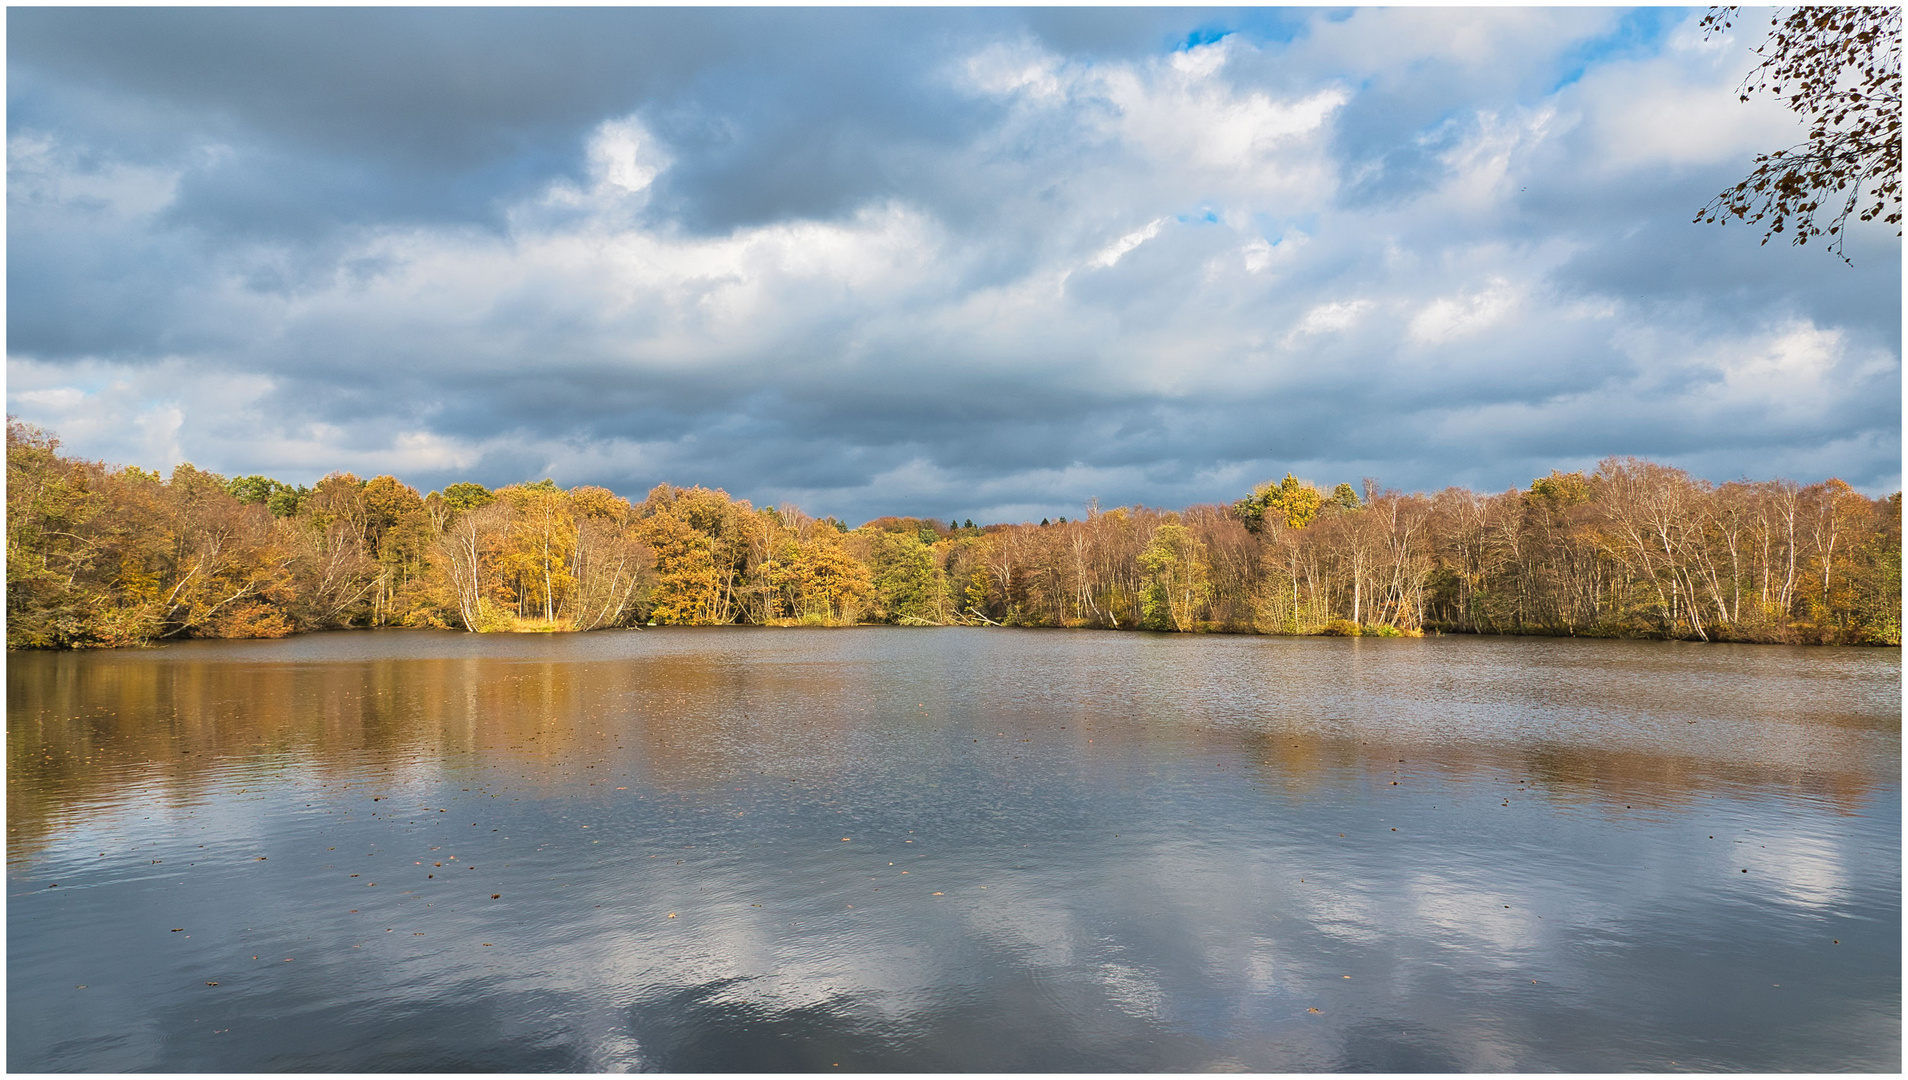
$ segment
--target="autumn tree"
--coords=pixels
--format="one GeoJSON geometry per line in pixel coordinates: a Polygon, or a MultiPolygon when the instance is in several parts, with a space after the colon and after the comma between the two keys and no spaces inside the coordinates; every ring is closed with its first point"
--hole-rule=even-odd
{"type": "MultiPolygon", "coordinates": [[[[1848,217],[1901,226],[1901,7],[1823,5],[1780,9],[1771,17],[1769,38],[1755,50],[1761,60],[1739,87],[1739,98],[1746,103],[1754,93],[1771,92],[1808,121],[1805,142],[1755,157],[1755,167],[1746,179],[1715,197],[1695,219],[1708,224],[1732,219],[1768,224],[1762,243],[1786,231],[1797,246],[1827,235],[1830,249],[1843,259],[1848,217]]],[[[1707,35],[1727,32],[1738,17],[1739,7],[1713,7],[1701,22],[1707,35]]]]}
{"type": "Polygon", "coordinates": [[[564,609],[573,629],[590,630],[626,625],[641,617],[654,584],[655,552],[634,537],[633,510],[628,501],[601,487],[572,488],[568,494],[569,508],[575,524],[568,575],[572,586],[564,609]]]}
{"type": "Polygon", "coordinates": [[[496,568],[501,548],[510,523],[510,507],[492,502],[455,512],[443,530],[435,539],[432,550],[436,565],[446,581],[458,619],[467,631],[477,632],[500,627],[500,612],[495,598],[498,591],[496,568]]]}
{"type": "Polygon", "coordinates": [[[54,648],[121,643],[128,636],[109,624],[116,621],[98,604],[107,555],[96,519],[111,508],[101,488],[104,468],[65,458],[58,454],[59,440],[52,434],[9,417],[7,424],[7,639],[9,648],[54,648]]]}
{"type": "Polygon", "coordinates": [[[773,600],[768,617],[772,620],[790,618],[808,624],[830,625],[857,622],[874,601],[874,587],[868,563],[851,552],[849,540],[832,519],[814,519],[795,511],[784,516],[770,546],[774,556],[764,567],[773,600]]]}
{"type": "Polygon", "coordinates": [[[162,582],[171,582],[160,594],[158,616],[167,634],[212,637],[281,637],[295,629],[280,607],[294,597],[285,560],[267,510],[242,505],[226,490],[224,478],[184,463],[175,467],[162,495],[162,527],[156,552],[162,582]]]}
{"type": "Polygon", "coordinates": [[[134,645],[175,636],[253,637],[281,636],[297,628],[284,609],[293,598],[285,550],[264,507],[242,503],[228,492],[225,479],[182,463],[167,480],[140,468],[113,469],[60,456],[56,437],[10,419],[8,429],[8,640],[11,647],[82,647],[134,645]]]}
{"type": "Polygon", "coordinates": [[[1447,631],[1655,636],[1740,641],[1900,644],[1901,495],[1871,500],[1844,482],[1738,481],[1715,485],[1668,466],[1632,458],[1608,458],[1591,474],[1558,471],[1493,496],[1452,488],[1431,495],[1341,485],[1329,495],[1289,475],[1230,506],[1191,506],[1180,512],[1089,504],[1083,519],[975,527],[911,518],[880,518],[857,529],[789,507],[758,510],[717,490],[659,485],[637,506],[601,487],[558,488],[552,480],[492,489],[464,482],[424,496],[395,478],[334,473],[303,490],[255,474],[231,481],[187,464],[159,473],[70,459],[50,433],[8,422],[8,639],[10,647],[112,647],[179,637],[252,637],[345,626],[412,625],[474,630],[587,630],[641,623],[943,623],[1299,633],[1447,631]]]}
{"type": "Polygon", "coordinates": [[[413,488],[389,475],[375,477],[362,488],[365,548],[376,567],[371,596],[369,621],[374,625],[421,621],[411,615],[428,602],[421,593],[429,570],[429,551],[436,532],[425,499],[413,488]]]}
{"type": "Polygon", "coordinates": [[[378,579],[377,566],[366,539],[367,520],[363,492],[366,483],[350,473],[331,473],[319,481],[301,504],[284,536],[291,550],[290,570],[294,578],[295,617],[302,628],[315,629],[349,626],[369,619],[378,579]]]}
{"type": "Polygon", "coordinates": [[[501,556],[501,565],[510,585],[517,618],[536,617],[547,625],[555,623],[564,599],[574,583],[569,568],[575,542],[575,526],[564,492],[548,479],[536,483],[505,487],[496,492],[498,502],[510,509],[511,524],[501,556]]]}
{"type": "Polygon", "coordinates": [[[678,488],[665,484],[653,489],[638,510],[636,536],[657,554],[653,617],[656,621],[707,625],[735,622],[744,598],[742,590],[750,564],[750,534],[745,520],[754,513],[747,503],[734,503],[725,492],[700,488],[678,488]]]}

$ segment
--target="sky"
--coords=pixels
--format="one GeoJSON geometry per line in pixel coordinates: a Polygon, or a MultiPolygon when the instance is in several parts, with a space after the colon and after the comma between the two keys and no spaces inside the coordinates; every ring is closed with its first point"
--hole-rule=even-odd
{"type": "Polygon", "coordinates": [[[450,482],[599,484],[635,498],[664,481],[857,522],[885,514],[1018,522],[1112,505],[1228,502],[1289,471],[1316,484],[1497,491],[1622,454],[1668,462],[1709,480],[1840,477],[1873,496],[1901,488],[1901,247],[1892,227],[1856,227],[1841,259],[1746,227],[1693,224],[1698,208],[1804,129],[1777,101],[1737,99],[1760,24],[1705,40],[1698,9],[273,9],[11,8],[7,14],[7,409],[88,459],[312,482],[330,471],[395,475],[427,491],[450,482]]]}

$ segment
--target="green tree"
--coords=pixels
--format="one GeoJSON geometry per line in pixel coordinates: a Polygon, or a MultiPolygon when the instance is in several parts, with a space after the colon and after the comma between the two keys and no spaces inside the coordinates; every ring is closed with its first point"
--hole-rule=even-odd
{"type": "Polygon", "coordinates": [[[1527,494],[1526,503],[1555,512],[1586,502],[1590,496],[1590,483],[1582,472],[1565,473],[1554,470],[1547,476],[1533,481],[1527,494]]]}
{"type": "Polygon", "coordinates": [[[1142,600],[1142,625],[1147,629],[1189,631],[1195,628],[1198,615],[1210,598],[1210,569],[1202,546],[1184,526],[1174,521],[1166,521],[1157,526],[1138,560],[1146,575],[1142,600]]]}
{"type": "Polygon", "coordinates": [[[1268,515],[1283,520],[1288,527],[1296,529],[1305,527],[1315,518],[1325,501],[1325,497],[1318,489],[1288,473],[1280,483],[1274,484],[1269,481],[1258,486],[1252,495],[1233,504],[1233,512],[1253,534],[1260,532],[1268,515]]]}
{"type": "Polygon", "coordinates": [[[264,504],[274,517],[291,517],[298,513],[311,492],[306,487],[289,485],[265,476],[255,474],[233,479],[227,482],[225,489],[243,504],[249,505],[264,504]]]}
{"type": "Polygon", "coordinates": [[[914,534],[888,532],[875,535],[871,551],[872,574],[876,600],[883,617],[891,621],[907,623],[937,623],[941,621],[942,574],[936,562],[933,547],[914,534]]]}
{"type": "Polygon", "coordinates": [[[489,504],[497,498],[491,490],[479,484],[467,482],[448,484],[441,493],[444,503],[450,510],[460,512],[472,510],[489,504]]]}

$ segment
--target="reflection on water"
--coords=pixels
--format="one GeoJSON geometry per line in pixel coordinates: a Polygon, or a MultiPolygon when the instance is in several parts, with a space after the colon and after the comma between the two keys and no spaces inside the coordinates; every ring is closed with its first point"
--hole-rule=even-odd
{"type": "Polygon", "coordinates": [[[9,1059],[12,1070],[822,1070],[1893,1069],[1900,1065],[1900,656],[1890,651],[1452,638],[1417,641],[1215,638],[1045,631],[718,629],[550,637],[374,632],[95,654],[11,654],[8,667],[9,1059]]]}

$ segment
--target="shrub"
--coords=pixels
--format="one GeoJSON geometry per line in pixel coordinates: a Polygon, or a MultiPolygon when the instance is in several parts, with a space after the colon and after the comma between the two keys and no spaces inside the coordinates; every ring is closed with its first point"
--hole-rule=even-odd
{"type": "Polygon", "coordinates": [[[281,638],[294,632],[294,625],[278,608],[266,603],[253,602],[236,606],[204,628],[200,636],[223,638],[281,638]]]}

